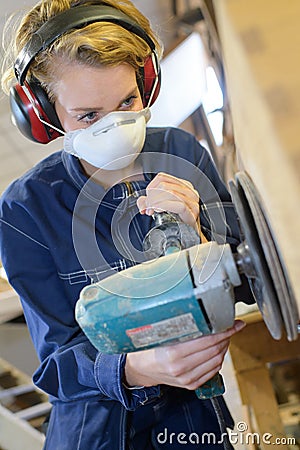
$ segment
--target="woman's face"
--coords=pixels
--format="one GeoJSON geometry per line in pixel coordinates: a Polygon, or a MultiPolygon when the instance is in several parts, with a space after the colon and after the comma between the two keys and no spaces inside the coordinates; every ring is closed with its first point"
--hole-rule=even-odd
{"type": "Polygon", "coordinates": [[[55,105],[56,111],[64,130],[69,131],[88,127],[106,114],[113,111],[140,111],[143,107],[142,101],[137,84],[135,71],[133,67],[125,63],[114,67],[91,67],[78,64],[66,65],[66,67],[60,67],[59,81],[57,81],[54,94],[56,98],[55,105]]]}

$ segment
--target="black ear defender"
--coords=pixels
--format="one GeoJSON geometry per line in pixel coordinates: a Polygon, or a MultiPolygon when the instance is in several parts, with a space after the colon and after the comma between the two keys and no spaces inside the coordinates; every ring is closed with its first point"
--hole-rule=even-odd
{"type": "Polygon", "coordinates": [[[93,22],[111,22],[120,26],[143,39],[151,49],[151,54],[146,60],[144,66],[138,75],[138,84],[142,97],[144,107],[152,105],[158,96],[160,88],[160,69],[154,42],[142,28],[127,15],[115,8],[105,5],[79,5],[63,12],[51,18],[40,27],[34,34],[18,55],[14,67],[17,84],[10,89],[10,104],[13,120],[16,125],[23,135],[32,141],[47,144],[61,135],[62,127],[53,105],[50,101],[47,94],[38,81],[34,80],[27,81],[26,76],[30,65],[39,52],[50,46],[53,42],[69,30],[82,28],[93,22]]]}

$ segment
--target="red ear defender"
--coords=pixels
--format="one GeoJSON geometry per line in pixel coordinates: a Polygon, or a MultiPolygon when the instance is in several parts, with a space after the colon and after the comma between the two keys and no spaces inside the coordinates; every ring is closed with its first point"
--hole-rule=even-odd
{"type": "Polygon", "coordinates": [[[38,82],[29,84],[26,80],[23,87],[18,84],[11,88],[10,93],[10,106],[14,122],[23,135],[29,139],[35,142],[46,144],[62,135],[62,134],[53,128],[41,122],[41,119],[59,129],[63,129],[53,107],[49,101],[47,95],[38,82]]]}
{"type": "Polygon", "coordinates": [[[161,80],[161,75],[160,68],[158,63],[156,54],[153,51],[152,55],[147,58],[144,65],[142,77],[143,77],[143,107],[152,106],[158,96],[160,90],[161,80]]]}

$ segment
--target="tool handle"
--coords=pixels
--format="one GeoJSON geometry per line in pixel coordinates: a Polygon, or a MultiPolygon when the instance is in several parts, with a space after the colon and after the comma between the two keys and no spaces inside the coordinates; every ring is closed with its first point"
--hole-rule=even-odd
{"type": "Polygon", "coordinates": [[[218,373],[211,379],[203,385],[195,390],[196,395],[200,399],[210,399],[210,398],[222,395],[225,391],[225,389],[222,376],[218,373]]]}
{"type": "Polygon", "coordinates": [[[151,228],[145,237],[143,244],[144,255],[148,260],[157,258],[161,256],[191,247],[201,242],[199,235],[193,227],[187,224],[183,223],[178,214],[168,212],[156,212],[152,215],[155,222],[155,227],[151,228]]]}
{"type": "Polygon", "coordinates": [[[166,211],[163,211],[159,212],[154,212],[152,216],[155,222],[155,226],[159,226],[171,223],[181,223],[182,221],[180,218],[180,216],[178,214],[172,213],[166,211]]]}

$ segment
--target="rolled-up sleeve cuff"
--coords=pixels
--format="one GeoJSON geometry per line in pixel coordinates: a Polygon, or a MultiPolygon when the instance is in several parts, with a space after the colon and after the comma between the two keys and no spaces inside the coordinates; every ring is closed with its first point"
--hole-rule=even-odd
{"type": "Polygon", "coordinates": [[[95,374],[95,379],[98,387],[102,394],[103,394],[112,400],[120,401],[127,410],[133,410],[145,404],[149,401],[160,396],[160,386],[143,387],[139,387],[136,389],[127,389],[123,384],[123,376],[126,359],[126,355],[107,354],[99,353],[96,359],[94,368],[95,374]]]}

